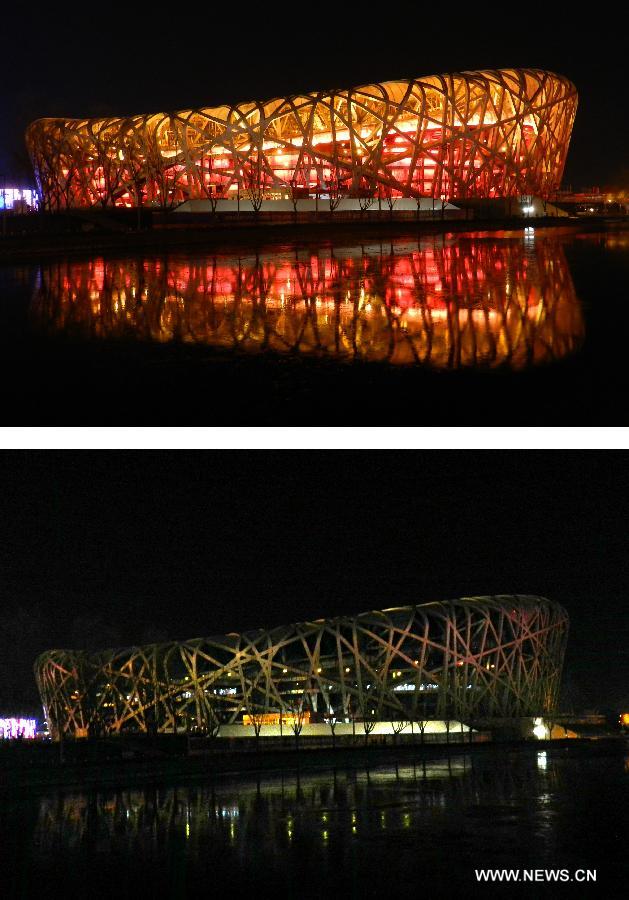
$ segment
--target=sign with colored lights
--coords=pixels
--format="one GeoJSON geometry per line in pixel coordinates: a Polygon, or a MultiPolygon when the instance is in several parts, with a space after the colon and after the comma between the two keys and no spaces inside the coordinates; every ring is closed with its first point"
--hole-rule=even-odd
{"type": "MultiPolygon", "coordinates": [[[[280,712],[275,713],[268,713],[252,716],[247,714],[243,715],[242,723],[246,726],[258,724],[261,725],[276,725],[280,724],[280,712]]],[[[309,724],[310,720],[310,710],[305,710],[297,715],[290,713],[281,713],[281,723],[285,725],[301,724],[309,724]]]]}
{"type": "Polygon", "coordinates": [[[37,205],[37,194],[33,189],[9,187],[4,186],[0,188],[0,210],[13,209],[23,211],[30,209],[35,209],[37,205]]]}
{"type": "Polygon", "coordinates": [[[0,739],[15,739],[19,738],[30,739],[34,739],[36,731],[36,720],[31,718],[19,718],[11,717],[9,718],[0,718],[0,739]]]}

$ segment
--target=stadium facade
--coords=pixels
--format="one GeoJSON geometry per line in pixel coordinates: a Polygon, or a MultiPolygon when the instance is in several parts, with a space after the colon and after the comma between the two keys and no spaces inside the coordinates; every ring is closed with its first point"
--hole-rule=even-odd
{"type": "Polygon", "coordinates": [[[345,90],[320,91],[270,100],[118,118],[80,119],[47,118],[35,121],[27,128],[26,139],[45,209],[100,206],[152,206],[168,208],[187,202],[248,198],[255,206],[265,200],[327,198],[332,205],[342,198],[430,198],[444,202],[478,198],[550,197],[560,185],[577,104],[577,90],[567,78],[535,68],[474,71],[384,82],[345,90]]]}
{"type": "Polygon", "coordinates": [[[556,708],[569,619],[563,607],[544,598],[520,595],[498,595],[410,606],[215,637],[90,653],[55,649],[42,654],[35,663],[35,673],[51,735],[80,737],[125,732],[215,732],[221,725],[268,723],[297,718],[311,722],[458,720],[470,724],[482,718],[543,716],[556,708]]]}

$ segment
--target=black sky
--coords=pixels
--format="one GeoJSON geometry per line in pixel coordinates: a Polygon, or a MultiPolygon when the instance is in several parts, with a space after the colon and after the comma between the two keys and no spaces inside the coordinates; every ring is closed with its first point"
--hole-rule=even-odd
{"type": "Polygon", "coordinates": [[[129,4],[123,9],[103,4],[55,7],[48,14],[25,6],[25,11],[2,11],[3,45],[0,60],[0,173],[15,175],[25,168],[22,133],[30,120],[43,116],[121,115],[239,101],[329,87],[347,87],[366,82],[468,69],[529,66],[551,69],[572,78],[580,93],[580,104],[564,181],[575,185],[629,186],[629,168],[626,151],[629,135],[624,84],[623,33],[610,5],[597,9],[546,5],[440,5],[415,4],[407,9],[402,3],[378,7],[337,2],[332,4],[233,6],[168,6],[129,4]]]}
{"type": "Polygon", "coordinates": [[[54,646],[106,646],[198,636],[470,594],[535,593],[555,599],[567,606],[572,622],[567,669],[570,688],[580,706],[629,708],[629,636],[625,594],[629,578],[629,467],[626,453],[434,452],[209,453],[3,453],[0,457],[1,528],[0,533],[0,708],[33,701],[32,660],[39,651],[54,646]]]}

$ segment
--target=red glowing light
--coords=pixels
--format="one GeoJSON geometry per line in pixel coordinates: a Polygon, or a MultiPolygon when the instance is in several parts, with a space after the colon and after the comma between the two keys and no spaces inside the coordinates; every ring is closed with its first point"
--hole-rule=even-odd
{"type": "Polygon", "coordinates": [[[400,197],[452,200],[481,197],[547,196],[559,187],[577,103],[576,89],[566,78],[537,69],[472,72],[363,86],[352,90],[308,94],[254,105],[259,113],[252,115],[251,104],[115,119],[74,120],[44,119],[32,123],[27,130],[27,142],[46,209],[78,206],[145,204],[170,207],[190,199],[285,196],[377,198],[380,203],[400,197]]]}

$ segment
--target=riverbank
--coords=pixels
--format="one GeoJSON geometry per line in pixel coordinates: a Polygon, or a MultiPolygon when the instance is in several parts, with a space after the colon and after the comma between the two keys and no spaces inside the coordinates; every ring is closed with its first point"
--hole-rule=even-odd
{"type": "Polygon", "coordinates": [[[622,736],[594,738],[562,739],[550,741],[491,741],[396,744],[370,743],[360,739],[352,746],[329,746],[287,745],[281,748],[250,748],[237,751],[215,747],[201,751],[188,752],[186,744],[181,744],[180,751],[169,755],[144,755],[127,750],[119,759],[85,760],[62,759],[57,745],[48,745],[50,752],[45,763],[21,764],[16,754],[11,762],[0,756],[0,792],[55,788],[77,789],[90,788],[127,788],[158,785],[199,783],[217,777],[341,770],[361,770],[385,766],[412,765],[439,760],[447,761],[462,754],[482,754],[526,749],[536,753],[550,750],[593,753],[626,752],[627,738],[622,736]]]}
{"type": "Polygon", "coordinates": [[[122,256],[189,251],[208,252],[220,249],[221,253],[236,252],[244,247],[276,246],[285,243],[306,245],[312,242],[379,242],[407,236],[412,237],[436,235],[445,233],[522,231],[529,227],[561,229],[571,232],[587,225],[588,229],[604,231],[618,227],[626,227],[629,219],[573,218],[541,217],[533,219],[511,218],[493,219],[423,219],[369,218],[341,220],[322,214],[319,218],[300,221],[272,221],[261,223],[253,217],[240,219],[236,217],[196,224],[189,221],[177,225],[171,218],[139,230],[128,227],[109,227],[105,220],[100,227],[91,226],[90,230],[55,231],[47,227],[22,234],[7,234],[0,238],[0,264],[35,263],[56,258],[84,258],[97,254],[122,256]]]}

